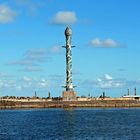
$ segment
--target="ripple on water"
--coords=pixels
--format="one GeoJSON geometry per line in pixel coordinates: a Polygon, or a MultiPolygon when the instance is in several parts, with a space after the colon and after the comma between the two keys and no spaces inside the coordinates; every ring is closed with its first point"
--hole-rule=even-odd
{"type": "Polygon", "coordinates": [[[21,110],[0,110],[0,139],[4,139],[28,140],[32,139],[37,140],[47,140],[45,139],[54,140],[90,140],[94,139],[101,140],[106,140],[110,139],[114,140],[118,139],[122,140],[137,139],[139,140],[140,136],[140,109],[104,109],[80,108],[78,109],[69,110],[57,109],[43,109],[21,110]]]}

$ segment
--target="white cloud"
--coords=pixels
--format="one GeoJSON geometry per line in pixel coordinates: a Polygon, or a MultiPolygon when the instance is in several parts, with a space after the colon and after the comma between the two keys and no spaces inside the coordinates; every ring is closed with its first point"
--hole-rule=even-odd
{"type": "Polygon", "coordinates": [[[97,80],[98,82],[102,82],[102,79],[98,78],[97,80]]]}
{"type": "Polygon", "coordinates": [[[105,76],[104,76],[106,80],[112,80],[113,79],[109,74],[105,74],[105,76]]]}
{"type": "Polygon", "coordinates": [[[104,45],[108,47],[116,47],[118,45],[117,42],[116,42],[113,40],[109,38],[109,39],[104,40],[104,45]]]}
{"type": "Polygon", "coordinates": [[[75,12],[69,11],[60,11],[58,12],[57,12],[55,16],[53,18],[51,22],[53,24],[69,24],[67,25],[72,24],[73,24],[77,22],[77,20],[78,20],[75,12]]]}
{"type": "Polygon", "coordinates": [[[114,89],[126,87],[126,80],[124,79],[119,79],[113,78],[110,74],[106,74],[103,76],[96,79],[98,80],[90,80],[88,79],[80,82],[79,85],[83,87],[90,88],[88,87],[92,88],[107,89],[114,89]]]}
{"type": "Polygon", "coordinates": [[[16,90],[21,91],[22,90],[22,86],[18,86],[17,85],[16,90]]]}
{"type": "Polygon", "coordinates": [[[43,83],[41,82],[38,84],[42,87],[48,87],[48,83],[44,83],[43,81],[43,83]]]}
{"type": "Polygon", "coordinates": [[[45,79],[42,79],[38,82],[38,86],[41,88],[46,88],[50,86],[50,82],[49,81],[45,79]]]}
{"type": "Polygon", "coordinates": [[[96,38],[91,41],[91,45],[96,46],[101,46],[102,44],[101,40],[98,38],[96,38]]]}
{"type": "Polygon", "coordinates": [[[90,41],[90,46],[93,47],[99,47],[110,48],[113,47],[111,48],[119,47],[119,44],[117,42],[110,38],[104,40],[98,39],[100,38],[96,38],[90,41]]]}
{"type": "Polygon", "coordinates": [[[46,82],[46,79],[42,78],[41,81],[42,82],[46,82]]]}
{"type": "Polygon", "coordinates": [[[105,74],[102,78],[98,78],[97,81],[94,82],[95,85],[100,88],[120,88],[124,86],[125,84],[126,83],[122,80],[114,79],[113,78],[111,75],[107,74],[105,74]]]}
{"type": "Polygon", "coordinates": [[[8,6],[7,5],[1,4],[0,7],[0,23],[8,23],[14,21],[14,19],[17,15],[18,14],[14,11],[8,6]]]}
{"type": "Polygon", "coordinates": [[[25,82],[28,82],[32,80],[32,79],[26,76],[24,76],[23,79],[25,82]]]}
{"type": "Polygon", "coordinates": [[[16,81],[12,80],[11,80],[5,79],[7,80],[0,80],[0,87],[3,88],[9,88],[17,86],[16,85],[16,81]]]}

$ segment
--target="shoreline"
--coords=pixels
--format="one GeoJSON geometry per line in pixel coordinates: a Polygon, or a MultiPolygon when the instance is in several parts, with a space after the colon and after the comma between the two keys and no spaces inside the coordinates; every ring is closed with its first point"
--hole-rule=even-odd
{"type": "Polygon", "coordinates": [[[9,101],[1,100],[0,103],[0,109],[21,109],[44,108],[140,108],[140,100],[119,100],[115,99],[117,100],[100,100],[84,101],[25,101],[9,101]]]}
{"type": "Polygon", "coordinates": [[[64,107],[66,108],[60,107],[5,107],[7,108],[3,107],[0,107],[0,110],[25,110],[40,109],[61,109],[68,110],[81,108],[85,109],[83,108],[87,109],[85,108],[98,109],[140,109],[140,105],[139,107],[133,107],[135,106],[131,107],[92,107],[90,106],[86,107],[82,107],[78,106],[80,107],[66,107],[68,108],[64,107]]]}

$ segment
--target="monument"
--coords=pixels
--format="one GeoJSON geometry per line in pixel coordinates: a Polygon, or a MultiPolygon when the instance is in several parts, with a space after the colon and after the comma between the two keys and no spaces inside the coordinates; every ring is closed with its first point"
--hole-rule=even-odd
{"type": "Polygon", "coordinates": [[[72,36],[72,32],[70,28],[71,27],[67,27],[65,31],[66,41],[66,46],[62,46],[65,48],[66,48],[66,86],[63,87],[66,89],[66,90],[62,92],[63,101],[72,101],[76,100],[76,92],[72,89],[76,86],[73,86],[72,81],[72,48],[75,47],[71,45],[72,36]]]}

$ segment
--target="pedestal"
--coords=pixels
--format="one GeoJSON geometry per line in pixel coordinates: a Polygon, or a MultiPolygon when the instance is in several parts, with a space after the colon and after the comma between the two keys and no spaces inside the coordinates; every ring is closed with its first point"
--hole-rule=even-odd
{"type": "Polygon", "coordinates": [[[77,100],[76,96],[76,92],[74,91],[63,91],[63,93],[62,98],[63,96],[63,101],[76,101],[77,100]]]}

